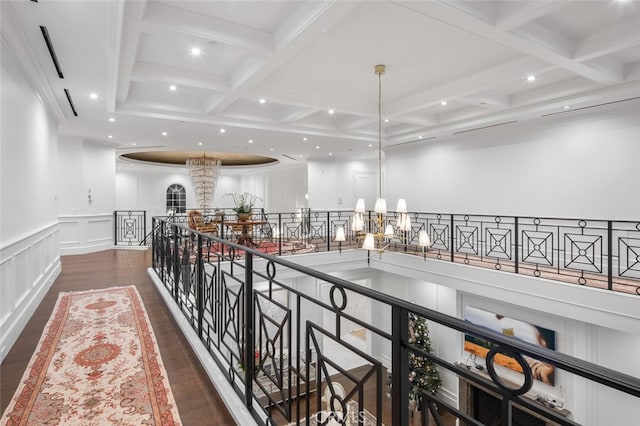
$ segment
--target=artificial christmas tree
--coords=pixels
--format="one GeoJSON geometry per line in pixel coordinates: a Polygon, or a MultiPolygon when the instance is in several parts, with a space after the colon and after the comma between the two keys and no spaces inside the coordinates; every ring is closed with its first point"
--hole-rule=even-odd
{"type": "MultiPolygon", "coordinates": [[[[419,410],[422,405],[422,393],[427,392],[435,394],[441,386],[441,380],[437,369],[437,365],[432,361],[416,354],[410,352],[409,357],[409,379],[410,385],[409,392],[409,399],[415,402],[419,410]]],[[[409,313],[409,343],[426,352],[431,353],[432,350],[427,323],[425,318],[409,313]]]]}

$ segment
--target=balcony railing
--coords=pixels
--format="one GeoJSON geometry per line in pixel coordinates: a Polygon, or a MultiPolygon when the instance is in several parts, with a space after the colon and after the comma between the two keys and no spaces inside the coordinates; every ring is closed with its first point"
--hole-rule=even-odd
{"type": "MultiPolygon", "coordinates": [[[[154,217],[153,268],[176,305],[182,312],[237,394],[259,424],[329,424],[331,418],[341,424],[382,424],[397,426],[410,424],[410,357],[425,359],[437,366],[440,376],[449,380],[458,378],[499,396],[501,425],[510,425],[513,414],[522,412],[560,425],[577,425],[571,414],[525,396],[534,385],[533,359],[560,371],[562,380],[584,379],[583,383],[599,395],[599,387],[608,388],[607,396],[639,406],[640,379],[539,346],[525,342],[297,264],[215,236],[193,231],[183,224],[154,217]],[[411,323],[421,317],[461,343],[466,334],[492,343],[487,360],[504,355],[512,357],[522,370],[512,384],[497,374],[492,361],[486,363],[487,376],[452,359],[437,356],[414,342],[411,323]],[[356,301],[366,304],[372,314],[365,318],[353,310],[356,301]],[[383,364],[382,359],[390,359],[390,369],[383,364]]],[[[297,239],[306,235],[305,245],[320,240],[323,249],[333,249],[336,244],[330,241],[334,225],[348,219],[345,213],[328,212],[310,215],[300,222],[295,215],[273,215],[267,223],[279,225],[278,239],[261,228],[254,236],[261,241],[284,243],[285,230],[291,226],[297,239]]],[[[439,395],[424,392],[419,415],[427,425],[428,412],[438,425],[461,418],[468,424],[481,425],[467,412],[448,403],[439,395]]],[[[523,232],[519,225],[537,232],[546,232],[538,225],[512,221],[509,228],[501,221],[496,223],[515,233],[523,232]]],[[[482,259],[488,256],[454,250],[451,259],[482,259]]],[[[466,250],[457,232],[440,243],[466,250]]],[[[424,218],[423,226],[437,230],[442,217],[424,218]]],[[[445,224],[463,232],[455,217],[445,224]]],[[[429,256],[442,256],[443,249],[433,248],[429,256]]],[[[398,250],[416,251],[407,244],[398,246],[398,250]]],[[[466,227],[472,222],[463,218],[466,227]]]]}
{"type": "MultiPolygon", "coordinates": [[[[403,233],[402,238],[389,240],[389,250],[441,260],[609,290],[640,295],[640,221],[618,221],[502,216],[468,215],[429,213],[411,213],[411,230],[403,233]],[[422,229],[428,232],[432,245],[424,251],[418,245],[418,234],[422,229]]],[[[313,211],[304,209],[297,212],[285,213],[266,213],[260,210],[253,211],[254,223],[245,230],[258,250],[273,255],[279,255],[356,248],[359,241],[351,228],[353,212],[337,211],[313,211]],[[347,241],[341,244],[334,241],[336,231],[339,226],[346,230],[347,241]]],[[[215,235],[232,242],[238,241],[244,230],[235,223],[235,216],[228,210],[221,215],[205,214],[204,220],[219,223],[215,235]]],[[[391,213],[384,217],[383,225],[397,223],[397,214],[391,213]]],[[[116,222],[116,235],[130,236],[132,232],[119,230],[123,225],[116,222]]],[[[186,223],[186,216],[173,216],[170,220],[176,223],[186,223]]],[[[124,225],[130,230],[132,221],[125,217],[124,225]]],[[[368,226],[375,226],[373,221],[367,221],[368,226]]]]}
{"type": "Polygon", "coordinates": [[[116,210],[114,213],[114,246],[137,246],[144,243],[146,234],[146,211],[142,210],[130,210],[120,211],[116,210]]]}

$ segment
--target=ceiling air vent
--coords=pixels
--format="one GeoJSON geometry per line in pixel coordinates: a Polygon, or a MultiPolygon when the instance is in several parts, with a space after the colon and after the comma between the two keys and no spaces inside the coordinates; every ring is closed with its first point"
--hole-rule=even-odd
{"type": "Polygon", "coordinates": [[[297,159],[293,157],[286,154],[281,154],[284,156],[292,160],[297,161],[298,161],[297,159]]]}
{"type": "Polygon", "coordinates": [[[430,140],[437,138],[437,136],[432,136],[425,138],[421,138],[399,143],[387,145],[390,147],[394,147],[411,144],[415,143],[422,142],[430,140]]]}
{"type": "Polygon", "coordinates": [[[459,134],[485,129],[495,127],[511,124],[515,123],[518,121],[516,120],[515,120],[507,122],[491,125],[465,130],[452,133],[453,135],[459,134]]]}
{"type": "Polygon", "coordinates": [[[70,94],[69,90],[65,88],[64,91],[69,104],[74,116],[78,116],[70,94]]]}
{"type": "Polygon", "coordinates": [[[59,78],[63,79],[64,77],[59,64],[55,51],[51,42],[49,34],[47,28],[44,26],[40,26],[41,31],[45,41],[47,47],[55,67],[59,78]]]}
{"type": "Polygon", "coordinates": [[[594,105],[587,106],[579,108],[573,108],[565,110],[546,114],[540,116],[542,117],[552,116],[554,115],[573,112],[597,107],[610,105],[624,102],[636,100],[640,99],[640,97],[634,97],[625,99],[608,102],[594,105]]]}

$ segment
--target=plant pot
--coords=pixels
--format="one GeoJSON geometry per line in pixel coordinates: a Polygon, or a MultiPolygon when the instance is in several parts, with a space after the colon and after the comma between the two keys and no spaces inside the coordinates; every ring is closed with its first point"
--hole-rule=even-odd
{"type": "Polygon", "coordinates": [[[250,220],[251,216],[251,214],[249,213],[238,213],[237,215],[238,221],[243,222],[250,220]]]}

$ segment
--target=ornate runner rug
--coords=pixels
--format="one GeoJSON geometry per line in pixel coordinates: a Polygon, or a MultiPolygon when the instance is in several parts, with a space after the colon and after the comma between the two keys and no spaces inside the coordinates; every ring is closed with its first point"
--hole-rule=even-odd
{"type": "Polygon", "coordinates": [[[55,308],[24,374],[21,383],[0,422],[4,425],[181,425],[180,420],[154,335],[141,299],[134,286],[80,292],[60,293],[55,308]]]}

